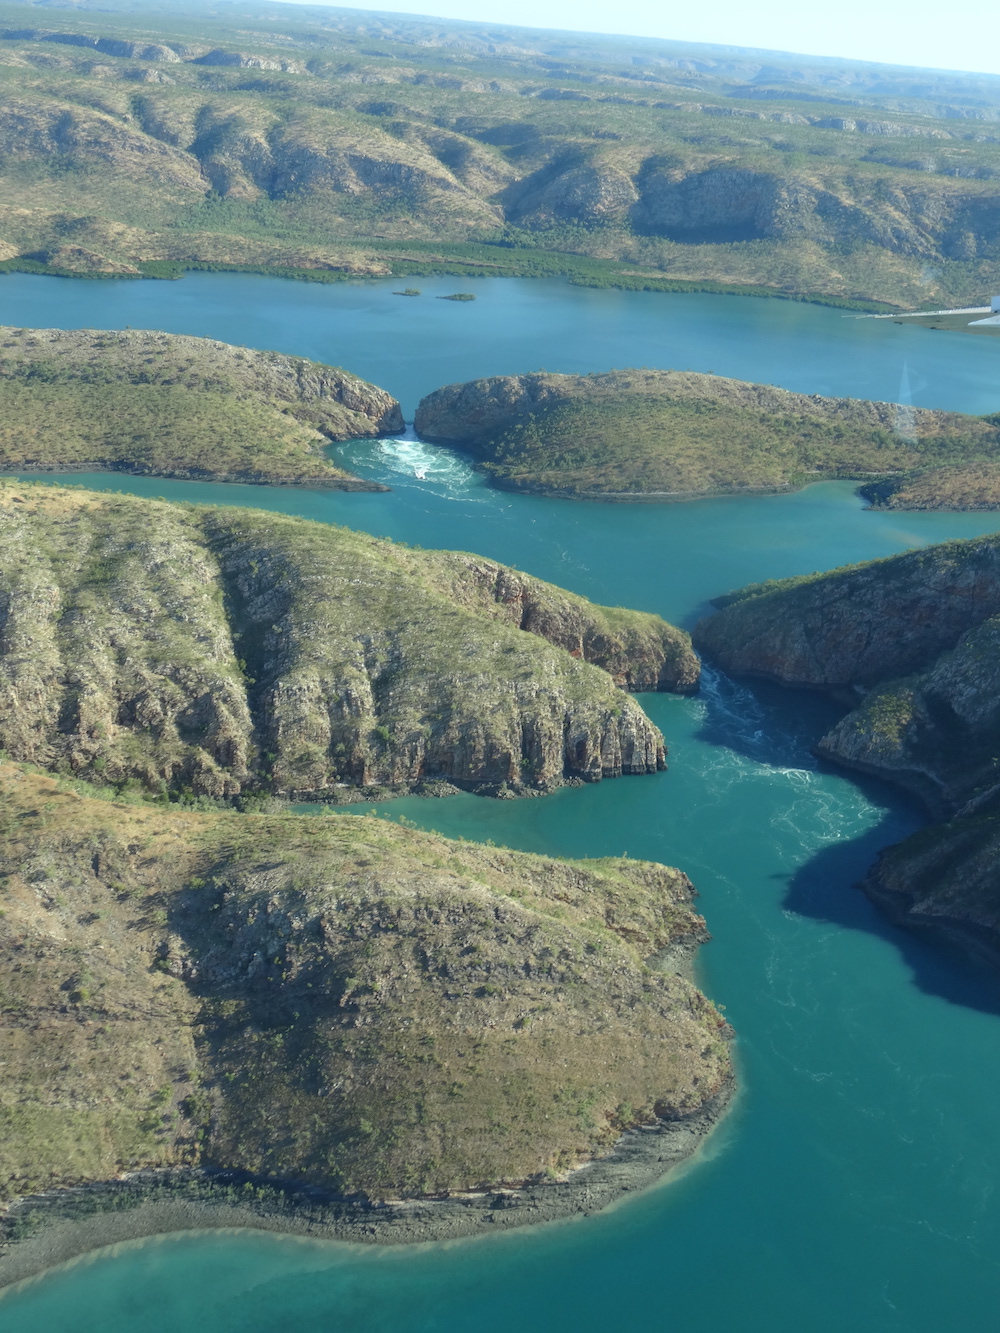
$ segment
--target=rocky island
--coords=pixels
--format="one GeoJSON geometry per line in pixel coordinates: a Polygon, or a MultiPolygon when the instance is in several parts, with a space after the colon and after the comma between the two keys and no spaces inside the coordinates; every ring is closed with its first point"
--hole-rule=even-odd
{"type": "Polygon", "coordinates": [[[754,586],[718,601],[720,612],[699,624],[694,639],[707,657],[728,671],[830,692],[852,708],[818,743],[818,753],[835,763],[892,781],[917,795],[938,822],[883,854],[864,882],[864,889],[900,923],[935,932],[1000,962],[1000,695],[1000,536],[944,544],[824,574],[754,586]]]}
{"type": "Polygon", "coordinates": [[[86,787],[5,762],[0,768],[0,977],[5,1039],[0,1078],[0,1284],[112,1240],[195,1226],[242,1225],[367,1241],[405,1241],[454,1236],[594,1209],[658,1176],[695,1148],[725,1105],[731,1081],[728,1025],[683,974],[685,961],[706,935],[686,876],[663,866],[625,860],[567,862],[442,838],[370,817],[198,813],[90,796],[86,787]]]}
{"type": "Polygon", "coordinates": [[[354,790],[407,790],[420,783],[443,782],[494,795],[547,790],[564,782],[654,772],[665,766],[663,737],[625,690],[693,691],[700,671],[687,635],[651,614],[602,607],[479,556],[411,549],[359,533],[264,511],[186,506],[41,485],[0,484],[0,584],[5,626],[0,648],[0,745],[12,758],[122,786],[230,800],[258,793],[342,801],[354,790]]]}
{"type": "Polygon", "coordinates": [[[0,328],[0,470],[11,472],[87,470],[97,468],[177,478],[318,486],[347,490],[381,490],[386,488],[350,475],[327,459],[322,446],[332,441],[394,434],[405,427],[398,403],[384,391],[343,370],[296,357],[249,349],[203,338],[139,330],[113,331],[0,328]]]}
{"type": "Polygon", "coordinates": [[[441,388],[420,400],[414,426],[424,439],[464,449],[502,489],[573,498],[618,501],[671,501],[716,494],[788,491],[823,478],[869,478],[924,467],[927,489],[933,489],[940,467],[982,460],[985,478],[1000,454],[1000,416],[981,417],[922,409],[907,409],[905,423],[896,404],[798,394],[770,386],[693,372],[625,370],[581,376],[538,373],[487,378],[441,388]]]}

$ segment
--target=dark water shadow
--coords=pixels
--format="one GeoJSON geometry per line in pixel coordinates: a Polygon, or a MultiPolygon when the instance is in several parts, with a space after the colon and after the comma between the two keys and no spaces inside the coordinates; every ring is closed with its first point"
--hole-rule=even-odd
{"type": "MultiPolygon", "coordinates": [[[[789,911],[851,929],[868,931],[896,947],[910,970],[913,984],[925,993],[962,1006],[994,1014],[1000,1013],[1000,974],[985,961],[938,936],[922,935],[895,925],[865,895],[858,884],[884,848],[899,841],[914,830],[912,814],[900,800],[900,809],[889,810],[883,822],[857,839],[835,843],[820,850],[790,878],[783,905],[789,911]]],[[[884,790],[873,796],[884,802],[884,790]]]]}
{"type": "Polygon", "coordinates": [[[896,925],[857,887],[882,852],[927,824],[928,816],[915,797],[886,782],[847,770],[818,758],[812,751],[819,739],[848,709],[818,692],[793,690],[766,682],[737,680],[708,668],[704,674],[702,695],[707,709],[697,739],[732,750],[758,763],[800,768],[836,776],[854,784],[883,815],[879,824],[857,838],[838,842],[822,848],[789,879],[783,906],[790,912],[875,935],[898,948],[919,990],[959,1005],[991,1013],[1000,1013],[1000,973],[988,963],[942,937],[919,934],[896,925]]]}

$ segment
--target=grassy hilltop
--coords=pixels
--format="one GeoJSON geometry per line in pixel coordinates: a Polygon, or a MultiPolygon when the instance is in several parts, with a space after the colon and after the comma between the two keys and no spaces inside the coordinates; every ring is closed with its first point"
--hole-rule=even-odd
{"type": "Polygon", "coordinates": [[[708,285],[929,309],[983,299],[999,287],[1000,79],[679,43],[559,33],[240,0],[214,16],[163,0],[132,4],[0,5],[0,260],[42,271],[165,276],[193,263],[278,269],[316,278],[395,272],[567,274],[578,282],[629,286],[708,285]]]}
{"type": "MultiPolygon", "coordinates": [[[[567,862],[449,840],[370,818],[194,814],[94,799],[85,788],[4,763],[0,768],[0,995],[5,1035],[0,1081],[0,1202],[61,1186],[107,1181],[144,1167],[238,1170],[261,1184],[317,1186],[328,1195],[397,1199],[554,1178],[607,1149],[629,1126],[698,1113],[724,1089],[731,1072],[725,1021],[690,982],[645,962],[665,949],[691,948],[705,936],[685,875],[662,866],[618,860],[567,862]]],[[[23,1235],[61,1200],[29,1201],[6,1216],[0,1238],[23,1235]]]]}
{"type": "MultiPolygon", "coordinates": [[[[946,507],[954,492],[947,484],[958,473],[965,478],[962,507],[993,507],[1000,446],[1000,419],[918,409],[905,412],[891,404],[797,394],[782,389],[693,372],[626,370],[583,376],[540,373],[478,380],[441,388],[420,401],[414,424],[427,439],[463,447],[503,489],[586,498],[621,500],[683,499],[707,494],[782,491],[825,477],[863,477],[904,472],[923,465],[924,490],[933,495],[938,476],[946,479],[936,507],[946,507]],[[985,460],[969,468],[965,460],[985,460]]],[[[892,491],[897,483],[881,481],[864,492],[879,497],[892,491]]],[[[899,491],[899,507],[904,507],[913,483],[899,491]]]]}
{"type": "Polygon", "coordinates": [[[208,339],[154,332],[0,328],[0,471],[59,471],[97,467],[156,475],[275,484],[303,484],[344,489],[381,489],[334,466],[321,451],[327,441],[394,433],[404,427],[399,405],[387,393],[347,372],[296,357],[236,347],[208,339]]]}

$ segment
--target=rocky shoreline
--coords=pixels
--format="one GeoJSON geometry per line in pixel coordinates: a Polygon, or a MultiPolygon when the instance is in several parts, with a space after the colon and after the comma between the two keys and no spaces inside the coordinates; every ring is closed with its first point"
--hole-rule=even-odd
{"type": "Polygon", "coordinates": [[[96,472],[173,480],[268,486],[316,490],[335,490],[349,492],[389,492],[391,488],[378,482],[351,476],[328,476],[323,474],[282,477],[255,471],[220,472],[202,468],[160,469],[143,465],[97,459],[89,462],[76,462],[70,467],[32,463],[19,464],[14,471],[0,473],[0,479],[10,480],[30,476],[55,476],[71,478],[75,475],[85,475],[96,472]]]}
{"type": "Polygon", "coordinates": [[[341,1198],[314,1188],[265,1184],[246,1174],[192,1170],[136,1172],[120,1180],[33,1195],[14,1202],[0,1221],[0,1288],[28,1279],[52,1267],[106,1246],[182,1230],[243,1228],[355,1243],[393,1245],[452,1240],[596,1213],[629,1194],[647,1189],[696,1154],[730,1107],[736,1084],[732,1078],[715,1097],[686,1118],[642,1125],[623,1134],[611,1152],[580,1167],[563,1180],[527,1182],[516,1188],[504,1186],[448,1197],[376,1202],[341,1198]]]}

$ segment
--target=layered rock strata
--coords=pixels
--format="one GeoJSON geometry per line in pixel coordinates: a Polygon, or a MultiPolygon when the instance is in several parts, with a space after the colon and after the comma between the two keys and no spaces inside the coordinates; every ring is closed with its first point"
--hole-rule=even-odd
{"type": "Polygon", "coordinates": [[[9,484],[0,488],[0,744],[12,757],[117,784],[137,782],[149,789],[231,798],[257,791],[340,800],[355,788],[405,788],[434,779],[489,792],[546,790],[565,781],[654,772],[665,766],[663,737],[623,688],[692,690],[699,670],[687,636],[653,615],[601,607],[477,556],[412,550],[354,532],[260,511],[183,507],[133,498],[9,484]]]}

